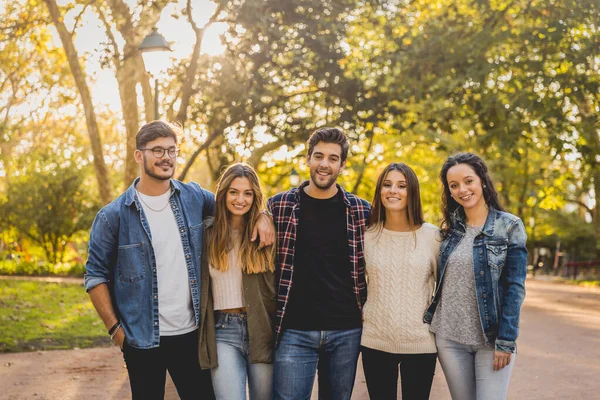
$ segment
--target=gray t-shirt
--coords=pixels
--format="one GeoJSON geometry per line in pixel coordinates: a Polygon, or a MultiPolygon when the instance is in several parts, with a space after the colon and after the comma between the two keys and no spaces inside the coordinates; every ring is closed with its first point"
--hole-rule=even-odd
{"type": "Polygon", "coordinates": [[[433,318],[430,330],[443,338],[467,345],[485,345],[485,340],[480,320],[477,302],[474,272],[473,251],[474,238],[481,232],[481,227],[467,226],[466,234],[449,257],[444,275],[444,280],[440,300],[433,318]]]}

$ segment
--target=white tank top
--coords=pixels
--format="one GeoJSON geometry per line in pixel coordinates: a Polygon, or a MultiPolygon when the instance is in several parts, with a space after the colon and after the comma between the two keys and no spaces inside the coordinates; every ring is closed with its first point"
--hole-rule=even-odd
{"type": "Polygon", "coordinates": [[[244,301],[242,275],[241,263],[239,251],[240,247],[240,239],[239,232],[233,230],[232,235],[232,247],[228,253],[227,257],[229,266],[227,271],[220,271],[216,269],[211,265],[209,269],[211,278],[213,300],[214,306],[214,310],[219,310],[244,307],[245,305],[244,301]]]}

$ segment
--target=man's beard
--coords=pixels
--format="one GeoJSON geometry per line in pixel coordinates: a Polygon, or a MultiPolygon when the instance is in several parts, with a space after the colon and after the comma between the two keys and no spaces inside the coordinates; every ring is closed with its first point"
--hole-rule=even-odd
{"type": "Polygon", "coordinates": [[[318,169],[314,170],[310,169],[310,175],[312,183],[319,189],[322,190],[326,190],[330,188],[336,181],[339,174],[334,174],[332,173],[327,181],[323,184],[318,182],[318,173],[317,175],[318,169]]]}
{"type": "MultiPolygon", "coordinates": [[[[146,175],[147,175],[157,180],[162,180],[162,181],[171,179],[174,173],[174,168],[169,175],[159,175],[152,171],[152,165],[149,165],[146,157],[144,155],[144,168],[146,175]]],[[[159,168],[164,165],[167,165],[173,168],[173,164],[171,160],[163,160],[153,165],[159,168]]]]}

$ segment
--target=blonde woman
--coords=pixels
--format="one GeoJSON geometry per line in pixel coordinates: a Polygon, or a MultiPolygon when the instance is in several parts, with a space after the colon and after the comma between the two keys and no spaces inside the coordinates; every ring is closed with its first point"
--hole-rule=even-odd
{"type": "Polygon", "coordinates": [[[211,368],[211,372],[216,398],[232,400],[245,399],[247,383],[251,400],[271,399],[272,395],[272,379],[273,319],[275,312],[274,246],[258,249],[258,243],[251,240],[254,224],[260,212],[265,209],[265,203],[256,172],[249,165],[238,163],[228,167],[218,181],[216,195],[214,220],[205,220],[205,245],[202,257],[202,293],[203,303],[200,348],[200,362],[202,368],[211,368]]]}

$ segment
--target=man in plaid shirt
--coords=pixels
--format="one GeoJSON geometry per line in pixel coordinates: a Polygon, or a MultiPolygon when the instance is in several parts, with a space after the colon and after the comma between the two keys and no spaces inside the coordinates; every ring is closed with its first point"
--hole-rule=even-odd
{"type": "Polygon", "coordinates": [[[274,361],[274,399],[305,399],[310,397],[316,371],[319,370],[319,398],[334,399],[350,399],[354,383],[362,329],[361,311],[366,298],[363,237],[370,210],[369,202],[345,191],[336,181],[339,174],[345,167],[349,144],[346,135],[338,128],[323,128],[314,132],[308,140],[307,164],[310,170],[310,180],[289,191],[275,195],[268,202],[278,235],[277,260],[277,273],[278,279],[275,356],[274,361]]]}

